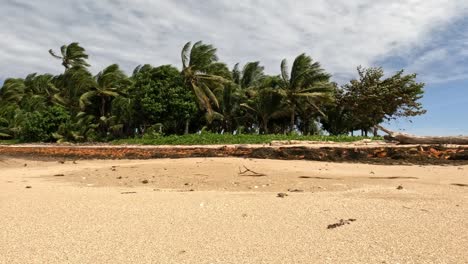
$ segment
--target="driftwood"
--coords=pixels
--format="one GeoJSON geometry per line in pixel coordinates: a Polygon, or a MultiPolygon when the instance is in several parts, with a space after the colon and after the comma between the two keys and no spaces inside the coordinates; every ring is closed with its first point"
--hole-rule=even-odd
{"type": "Polygon", "coordinates": [[[445,144],[464,145],[468,145],[468,136],[419,136],[403,133],[396,132],[392,131],[380,126],[376,126],[376,127],[389,135],[385,136],[384,135],[384,139],[391,141],[396,141],[402,144],[445,144]]]}

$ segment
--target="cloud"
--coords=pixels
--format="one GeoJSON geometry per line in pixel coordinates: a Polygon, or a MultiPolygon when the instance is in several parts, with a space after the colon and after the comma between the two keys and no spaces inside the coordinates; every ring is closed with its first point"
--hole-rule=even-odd
{"type": "Polygon", "coordinates": [[[389,68],[404,67],[409,71],[415,72],[419,73],[419,77],[430,84],[445,83],[452,81],[468,79],[468,69],[466,66],[468,62],[468,33],[466,29],[468,26],[468,16],[459,17],[443,27],[434,27],[430,34],[422,38],[419,44],[413,46],[411,49],[398,51],[381,60],[381,62],[389,68]]]}
{"type": "MultiPolygon", "coordinates": [[[[180,50],[185,42],[201,40],[216,45],[220,59],[231,66],[237,62],[260,60],[266,67],[266,72],[278,74],[280,61],[284,58],[291,60],[300,53],[305,52],[322,63],[325,68],[334,74],[336,80],[342,81],[354,75],[356,65],[370,66],[380,62],[392,69],[389,60],[399,61],[412,70],[430,71],[441,59],[447,62],[444,66],[468,58],[467,35],[459,36],[453,44],[458,46],[456,58],[440,38],[439,46],[432,46],[434,32],[442,32],[467,15],[468,3],[464,0],[405,0],[385,1],[373,0],[337,1],[315,0],[278,1],[268,0],[249,1],[245,0],[229,1],[209,0],[205,1],[185,0],[110,0],[92,1],[50,0],[46,2],[34,0],[3,0],[0,16],[0,47],[0,80],[12,76],[24,76],[31,72],[47,72],[58,73],[63,71],[59,61],[55,61],[47,52],[50,48],[58,50],[61,45],[75,41],[79,42],[88,50],[93,73],[112,63],[118,63],[129,73],[139,64],[148,63],[156,65],[169,64],[180,65],[180,50]],[[406,56],[417,51],[418,56],[406,56]]],[[[458,71],[459,76],[465,76],[466,72],[458,71]]]]}

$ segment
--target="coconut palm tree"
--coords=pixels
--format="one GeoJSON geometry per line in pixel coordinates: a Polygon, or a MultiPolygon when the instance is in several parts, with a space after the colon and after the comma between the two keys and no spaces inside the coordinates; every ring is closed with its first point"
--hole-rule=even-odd
{"type": "Polygon", "coordinates": [[[221,98],[220,105],[221,114],[223,115],[223,129],[228,132],[232,132],[236,127],[238,123],[238,119],[240,115],[241,110],[240,103],[244,100],[245,96],[240,89],[239,86],[233,83],[225,85],[221,98]]]}
{"type": "Polygon", "coordinates": [[[210,123],[214,118],[216,113],[213,109],[213,106],[219,108],[218,100],[215,94],[217,90],[223,90],[223,84],[228,81],[214,72],[222,68],[222,63],[217,62],[216,49],[211,45],[203,44],[200,40],[192,46],[191,42],[186,43],[181,52],[182,62],[182,73],[186,85],[190,88],[197,99],[199,106],[207,112],[207,119],[210,123]]]}
{"type": "Polygon", "coordinates": [[[290,131],[293,131],[295,124],[295,116],[300,102],[299,98],[314,98],[311,102],[319,100],[322,98],[328,98],[332,95],[333,87],[329,81],[331,76],[323,70],[318,62],[313,62],[311,58],[305,54],[302,54],[295,58],[290,74],[288,68],[286,58],[281,63],[281,79],[282,77],[281,88],[282,92],[290,109],[290,131]]]}
{"type": "Polygon", "coordinates": [[[24,79],[20,78],[10,78],[5,80],[3,86],[0,90],[0,100],[2,101],[2,105],[11,104],[11,103],[15,104],[19,104],[19,102],[23,99],[24,95],[25,97],[26,87],[24,79]]]}
{"type": "Polygon", "coordinates": [[[242,89],[247,89],[259,84],[259,83],[264,77],[264,67],[260,66],[260,62],[256,61],[257,62],[249,62],[244,66],[242,70],[239,69],[239,63],[235,64],[232,74],[234,83],[238,84],[242,89]]]}
{"type": "Polygon", "coordinates": [[[278,90],[272,87],[267,87],[251,91],[252,98],[246,103],[242,103],[241,106],[254,113],[259,120],[262,132],[266,134],[269,132],[269,123],[271,119],[287,116],[289,113],[289,109],[283,106],[283,97],[278,90]]]}
{"type": "Polygon", "coordinates": [[[86,106],[90,104],[94,98],[99,98],[100,104],[99,111],[100,117],[104,117],[107,113],[108,105],[112,98],[119,96],[122,92],[125,85],[129,85],[128,79],[124,72],[121,70],[117,64],[112,64],[97,74],[94,78],[95,83],[90,89],[90,90],[84,93],[80,97],[80,106],[82,110],[85,110],[86,106]]]}
{"type": "Polygon", "coordinates": [[[54,94],[54,102],[65,107],[75,114],[81,111],[82,105],[80,99],[83,94],[89,91],[97,85],[91,73],[86,69],[82,67],[72,67],[64,72],[64,73],[57,76],[53,79],[52,83],[58,88],[58,92],[54,94]]]}
{"type": "Polygon", "coordinates": [[[62,64],[65,68],[66,69],[77,66],[80,67],[87,67],[91,66],[86,62],[86,59],[88,59],[88,55],[85,53],[85,49],[78,44],[80,43],[74,42],[68,45],[63,45],[60,50],[61,52],[61,56],[56,54],[51,48],[48,52],[55,58],[62,60],[62,64]]]}
{"type": "Polygon", "coordinates": [[[0,117],[0,138],[10,138],[11,136],[10,132],[8,128],[9,127],[9,123],[7,119],[2,117],[0,117]]]}

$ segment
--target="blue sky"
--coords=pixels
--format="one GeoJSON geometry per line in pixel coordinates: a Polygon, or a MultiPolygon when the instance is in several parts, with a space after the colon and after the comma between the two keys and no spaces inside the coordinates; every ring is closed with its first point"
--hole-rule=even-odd
{"type": "Polygon", "coordinates": [[[51,48],[58,50],[61,45],[75,41],[81,42],[90,55],[91,70],[95,73],[109,64],[118,63],[129,73],[139,64],[148,63],[155,65],[170,64],[180,67],[180,50],[185,42],[201,40],[216,45],[221,60],[232,66],[236,63],[260,60],[269,74],[278,74],[281,59],[286,58],[291,61],[299,54],[304,52],[321,62],[324,68],[333,74],[335,82],[344,83],[355,76],[356,66],[383,66],[388,75],[403,67],[408,73],[418,73],[419,80],[427,84],[423,104],[428,111],[426,115],[414,118],[411,123],[406,120],[398,120],[387,125],[394,129],[419,134],[449,135],[468,134],[467,110],[468,96],[468,9],[468,0],[352,0],[299,0],[293,1],[257,0],[205,0],[106,0],[94,1],[48,0],[47,4],[38,0],[2,0],[0,12],[0,85],[7,77],[22,77],[31,72],[48,72],[56,74],[63,71],[59,61],[54,60],[47,52],[51,48]]]}

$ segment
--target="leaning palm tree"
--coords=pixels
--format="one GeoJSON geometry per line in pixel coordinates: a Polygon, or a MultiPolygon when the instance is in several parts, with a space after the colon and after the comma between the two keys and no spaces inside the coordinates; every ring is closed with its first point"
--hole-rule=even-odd
{"type": "Polygon", "coordinates": [[[20,78],[8,78],[10,79],[6,79],[3,86],[0,90],[0,98],[2,102],[2,105],[10,104],[10,103],[14,104],[18,104],[22,100],[26,93],[26,89],[25,80],[20,78]]]}
{"type": "Polygon", "coordinates": [[[210,123],[217,114],[213,109],[213,106],[219,108],[218,100],[215,94],[217,90],[223,90],[223,85],[227,80],[215,73],[221,68],[225,68],[222,63],[217,62],[216,49],[211,45],[203,44],[200,40],[192,46],[191,42],[186,43],[182,50],[181,56],[182,58],[182,73],[186,85],[190,88],[197,99],[199,106],[207,112],[207,119],[210,123]]]}
{"type": "Polygon", "coordinates": [[[84,93],[80,97],[80,106],[82,110],[85,110],[86,106],[90,104],[94,98],[99,98],[100,103],[99,112],[101,118],[106,116],[108,107],[108,103],[114,98],[121,94],[124,86],[128,81],[127,77],[117,64],[114,64],[107,67],[102,71],[100,72],[94,77],[95,83],[90,89],[90,90],[84,93]]]}
{"type": "Polygon", "coordinates": [[[328,98],[332,95],[333,87],[329,81],[331,76],[322,69],[319,62],[313,62],[311,58],[305,54],[300,54],[294,61],[290,74],[288,68],[286,58],[281,63],[281,76],[282,80],[281,85],[281,89],[286,99],[286,101],[290,108],[290,131],[293,131],[295,124],[295,116],[300,102],[299,98],[312,98],[315,100],[307,100],[312,103],[323,98],[328,98]]]}
{"type": "Polygon", "coordinates": [[[86,68],[78,67],[72,67],[64,72],[64,73],[54,77],[52,83],[58,88],[58,92],[54,94],[54,102],[70,110],[74,115],[80,111],[81,111],[80,98],[83,94],[91,90],[96,84],[94,78],[90,72],[86,68]]]}
{"type": "Polygon", "coordinates": [[[235,64],[232,74],[234,83],[238,84],[242,89],[247,89],[252,87],[258,84],[264,77],[264,67],[260,66],[260,62],[256,61],[257,62],[250,62],[245,65],[241,71],[239,68],[239,63],[235,64]]]}
{"type": "Polygon", "coordinates": [[[78,44],[80,43],[74,42],[68,45],[63,45],[60,50],[61,52],[61,56],[56,54],[51,48],[48,52],[55,58],[62,60],[62,64],[65,68],[66,69],[77,66],[82,67],[87,67],[91,66],[86,62],[86,59],[88,59],[88,55],[85,53],[85,49],[78,44]]]}

